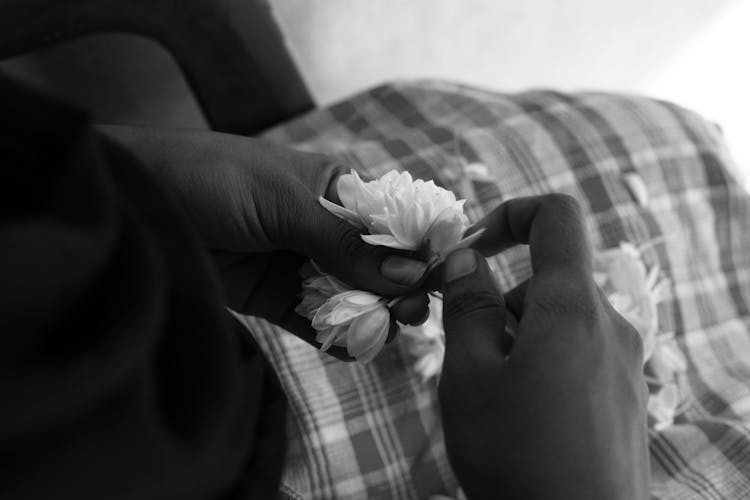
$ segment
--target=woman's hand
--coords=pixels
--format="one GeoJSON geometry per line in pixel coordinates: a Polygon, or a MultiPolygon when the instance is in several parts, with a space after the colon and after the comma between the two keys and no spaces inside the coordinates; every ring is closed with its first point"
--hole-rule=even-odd
{"type": "MultiPolygon", "coordinates": [[[[324,195],[332,201],[339,202],[335,188],[335,179],[349,170],[323,155],[301,152],[255,139],[205,131],[144,129],[129,127],[100,127],[102,132],[131,151],[173,197],[198,231],[213,256],[225,288],[227,305],[238,312],[262,317],[285,328],[313,345],[319,345],[309,321],[295,313],[301,281],[298,271],[306,259],[312,258],[325,270],[354,287],[390,297],[406,294],[424,273],[426,266],[406,253],[364,243],[356,229],[319,206],[318,196],[324,195]]],[[[428,300],[425,293],[417,291],[392,309],[392,317],[403,323],[417,323],[425,318],[428,300]]],[[[342,359],[348,359],[345,348],[332,348],[329,352],[342,359]]],[[[391,338],[396,332],[396,321],[392,321],[391,338]]]]}
{"type": "Polygon", "coordinates": [[[580,209],[575,199],[560,194],[507,201],[476,226],[487,228],[476,246],[488,256],[516,244],[530,244],[533,278],[504,297],[498,290],[484,258],[473,250],[460,250],[449,257],[445,265],[444,316],[447,343],[444,367],[439,389],[448,455],[457,475],[469,498],[567,499],[648,499],[649,461],[646,427],[647,391],[642,370],[642,348],[639,335],[610,305],[593,281],[590,250],[580,209]],[[502,339],[508,308],[520,319],[515,344],[509,355],[502,339]]]}

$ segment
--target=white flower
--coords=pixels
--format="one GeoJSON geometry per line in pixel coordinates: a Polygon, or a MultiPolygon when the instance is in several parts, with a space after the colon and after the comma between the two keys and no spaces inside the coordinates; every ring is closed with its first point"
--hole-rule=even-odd
{"type": "Polygon", "coordinates": [[[648,270],[641,257],[640,251],[632,244],[623,242],[616,248],[599,252],[594,259],[594,279],[604,291],[614,309],[633,325],[642,337],[644,348],[644,360],[653,375],[646,375],[649,385],[655,392],[649,396],[648,410],[655,423],[655,429],[660,430],[672,425],[675,416],[684,410],[686,402],[680,390],[680,377],[687,369],[687,361],[678,346],[672,333],[659,332],[657,304],[665,299],[668,281],[659,278],[659,267],[654,267],[648,270]]]}
{"type": "Polygon", "coordinates": [[[659,267],[648,270],[641,257],[640,252],[633,244],[622,242],[619,247],[599,252],[594,256],[594,279],[604,292],[613,308],[634,326],[641,336],[644,347],[644,363],[653,354],[658,326],[657,304],[663,300],[667,281],[659,279],[659,267]]]}
{"type": "Polygon", "coordinates": [[[675,383],[668,383],[660,388],[655,394],[650,395],[647,405],[648,412],[654,418],[655,422],[654,428],[657,430],[662,430],[672,425],[674,418],[678,412],[678,408],[680,404],[680,395],[678,387],[675,383]]]}
{"type": "Polygon", "coordinates": [[[681,375],[686,372],[688,367],[686,358],[678,346],[673,333],[662,333],[657,336],[654,350],[649,363],[649,367],[653,373],[653,377],[646,376],[651,385],[656,385],[659,389],[648,397],[648,410],[655,421],[655,429],[660,430],[672,425],[675,416],[683,411],[687,403],[680,390],[680,383],[681,375]]]}
{"type": "Polygon", "coordinates": [[[312,326],[317,330],[316,341],[321,343],[321,350],[326,351],[333,345],[345,347],[350,356],[362,362],[370,361],[380,352],[387,338],[390,326],[390,316],[385,299],[371,293],[351,289],[334,277],[320,272],[314,264],[308,262],[300,271],[306,279],[303,283],[302,301],[295,310],[299,314],[304,316],[312,321],[312,326]]]}
{"type": "Polygon", "coordinates": [[[312,320],[312,325],[318,332],[316,340],[324,345],[320,348],[325,351],[332,345],[345,345],[350,356],[360,361],[366,362],[374,358],[382,349],[388,334],[390,323],[390,314],[383,299],[377,295],[356,290],[335,294],[325,302],[317,311],[312,320]]]}
{"type": "Polygon", "coordinates": [[[684,355],[678,346],[673,333],[665,333],[657,336],[654,352],[650,360],[650,366],[659,382],[667,382],[672,380],[675,374],[686,372],[688,367],[687,361],[684,355]]]}
{"type": "Polygon", "coordinates": [[[453,193],[436,185],[433,181],[414,180],[408,172],[397,173],[394,169],[375,181],[364,182],[353,169],[351,174],[343,175],[338,179],[337,190],[343,206],[336,205],[321,197],[320,202],[327,210],[369,233],[362,235],[363,240],[371,244],[406,250],[421,251],[430,259],[441,259],[454,250],[468,245],[480,236],[478,232],[461,239],[470,223],[462,211],[465,200],[457,200],[453,193]]]}
{"type": "MultiPolygon", "coordinates": [[[[363,240],[369,244],[414,251],[429,264],[425,277],[452,251],[469,245],[481,235],[481,230],[463,239],[470,222],[463,212],[464,201],[456,199],[454,194],[430,181],[414,180],[408,172],[400,173],[393,171],[374,181],[364,182],[354,170],[350,174],[340,176],[336,189],[343,206],[336,205],[320,197],[320,203],[329,211],[364,231],[363,240]]],[[[302,272],[306,279],[303,285],[302,301],[295,310],[310,320],[317,333],[316,340],[322,344],[321,349],[326,350],[332,345],[346,346],[350,355],[361,361],[369,361],[382,349],[390,328],[389,304],[385,299],[369,293],[351,289],[345,284],[309,265],[302,272]]],[[[436,374],[442,364],[442,352],[422,362],[424,373],[436,374]]],[[[437,343],[441,349],[444,342],[435,339],[430,345],[437,343]]]]}
{"type": "Polygon", "coordinates": [[[430,314],[426,322],[418,326],[405,326],[401,328],[402,336],[402,342],[408,354],[415,360],[414,370],[420,374],[423,382],[435,377],[439,377],[443,365],[445,349],[445,334],[442,322],[442,299],[431,295],[429,306],[430,314]]]}
{"type": "Polygon", "coordinates": [[[303,293],[301,294],[302,302],[294,309],[297,313],[305,317],[312,319],[319,308],[331,297],[337,294],[351,290],[347,285],[331,275],[323,273],[312,261],[307,261],[299,271],[301,276],[306,279],[302,282],[303,293]]]}

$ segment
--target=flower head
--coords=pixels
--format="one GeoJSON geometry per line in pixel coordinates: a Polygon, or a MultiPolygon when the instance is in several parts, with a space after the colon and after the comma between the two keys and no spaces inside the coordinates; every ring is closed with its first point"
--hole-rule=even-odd
{"type": "Polygon", "coordinates": [[[333,345],[345,347],[350,356],[360,361],[366,362],[374,358],[380,351],[385,343],[390,327],[390,316],[385,299],[370,293],[352,289],[332,276],[323,273],[311,262],[302,267],[301,272],[306,279],[303,283],[302,301],[295,310],[299,314],[308,318],[317,332],[316,341],[321,343],[321,350],[325,351],[333,345]]]}
{"type": "Polygon", "coordinates": [[[647,405],[648,412],[654,420],[654,428],[657,430],[662,430],[672,425],[679,410],[680,402],[680,393],[676,383],[670,382],[661,387],[658,391],[650,396],[647,405]]]}
{"type": "MultiPolygon", "coordinates": [[[[369,244],[414,251],[429,264],[424,277],[452,251],[469,245],[481,235],[481,230],[466,238],[462,237],[470,223],[463,211],[464,201],[456,199],[453,193],[436,185],[433,181],[414,180],[408,172],[400,173],[393,171],[376,180],[365,183],[355,171],[338,179],[337,190],[342,206],[320,198],[320,203],[332,213],[362,230],[362,239],[369,244]]],[[[317,332],[316,340],[322,344],[322,351],[333,345],[346,346],[350,355],[361,361],[371,360],[382,348],[389,333],[391,323],[387,300],[371,293],[351,289],[345,284],[321,272],[311,264],[303,273],[306,279],[303,285],[302,301],[295,311],[310,319],[317,332]]],[[[422,371],[434,374],[442,361],[442,356],[438,356],[422,371]]]]}
{"type": "Polygon", "coordinates": [[[341,176],[338,181],[337,190],[343,206],[337,205],[321,198],[320,203],[331,212],[370,234],[362,234],[363,240],[371,244],[406,250],[424,251],[428,258],[443,257],[457,248],[468,245],[478,237],[479,232],[463,239],[463,234],[469,226],[469,221],[463,211],[464,200],[457,200],[452,192],[438,186],[432,181],[414,180],[408,172],[397,173],[394,169],[375,181],[364,182],[355,171],[350,174],[341,176]]]}
{"type": "Polygon", "coordinates": [[[644,347],[644,361],[648,360],[654,351],[658,326],[657,304],[663,300],[667,281],[659,279],[659,267],[648,270],[640,255],[640,251],[632,243],[623,242],[619,247],[598,252],[594,258],[594,279],[604,292],[615,310],[633,325],[641,336],[644,347]]]}
{"type": "Polygon", "coordinates": [[[605,293],[614,309],[634,326],[642,338],[644,347],[644,363],[648,363],[646,378],[652,391],[648,401],[648,410],[657,430],[664,429],[673,423],[675,416],[684,410],[686,404],[680,383],[682,375],[687,369],[687,361],[678,346],[673,334],[659,331],[657,304],[665,299],[669,280],[659,279],[659,267],[648,269],[642,259],[640,250],[632,244],[624,242],[618,248],[601,251],[594,257],[594,279],[605,293]]]}
{"type": "Polygon", "coordinates": [[[655,429],[660,430],[672,425],[675,416],[684,411],[687,402],[684,397],[681,385],[682,374],[687,371],[687,360],[680,350],[672,333],[664,333],[657,336],[656,343],[653,354],[649,362],[650,373],[653,373],[653,377],[647,375],[650,385],[656,386],[655,392],[649,395],[648,410],[655,423],[655,429]]]}

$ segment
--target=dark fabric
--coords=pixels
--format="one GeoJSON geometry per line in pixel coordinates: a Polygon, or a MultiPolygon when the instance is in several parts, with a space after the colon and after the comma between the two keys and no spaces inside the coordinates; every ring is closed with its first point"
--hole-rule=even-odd
{"type": "Polygon", "coordinates": [[[166,196],[127,152],[95,135],[82,113],[0,80],[0,407],[0,498],[181,498],[268,498],[276,495],[283,460],[285,402],[275,377],[252,340],[222,307],[218,284],[206,254],[166,196]]]}

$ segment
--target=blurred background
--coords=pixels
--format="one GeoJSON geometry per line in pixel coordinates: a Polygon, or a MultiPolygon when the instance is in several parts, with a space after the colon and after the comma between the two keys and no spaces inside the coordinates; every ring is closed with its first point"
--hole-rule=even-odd
{"type": "MultiPolygon", "coordinates": [[[[504,92],[544,87],[565,90],[601,90],[652,95],[690,107],[721,125],[737,161],[750,179],[750,79],[750,0],[474,0],[271,0],[275,14],[304,78],[318,104],[327,104],[386,80],[414,78],[438,78],[455,80],[504,92]]],[[[200,113],[171,57],[153,42],[128,35],[98,35],[2,63],[2,68],[43,88],[94,104],[97,120],[182,126],[205,126],[200,113]]]]}

